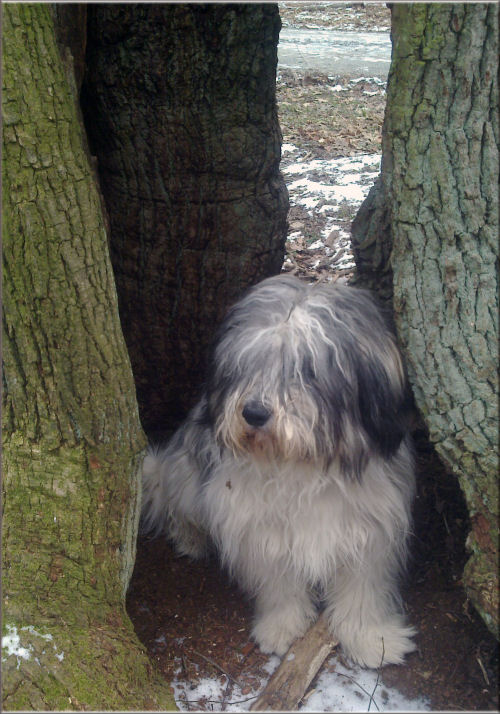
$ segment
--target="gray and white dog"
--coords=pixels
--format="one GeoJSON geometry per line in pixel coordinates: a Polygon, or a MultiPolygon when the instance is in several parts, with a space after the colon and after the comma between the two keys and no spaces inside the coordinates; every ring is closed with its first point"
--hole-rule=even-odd
{"type": "Polygon", "coordinates": [[[405,376],[400,354],[382,313],[367,292],[348,286],[322,284],[311,286],[289,275],[264,279],[230,310],[220,330],[203,395],[166,447],[149,450],[143,464],[143,524],[148,531],[165,532],[182,555],[202,557],[210,540],[216,545],[223,563],[256,603],[252,635],[263,652],[283,655],[293,640],[304,633],[317,616],[317,607],[322,600],[331,630],[352,660],[368,668],[403,661],[405,654],[416,648],[410,639],[416,631],[404,622],[397,581],[406,558],[414,480],[412,455],[405,423],[405,376]]]}

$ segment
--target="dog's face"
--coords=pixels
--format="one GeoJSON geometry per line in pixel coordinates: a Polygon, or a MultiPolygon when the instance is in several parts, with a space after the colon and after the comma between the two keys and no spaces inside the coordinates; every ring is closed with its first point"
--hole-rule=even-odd
{"type": "Polygon", "coordinates": [[[359,473],[368,450],[379,450],[382,456],[388,456],[398,447],[405,429],[400,420],[404,386],[404,376],[400,357],[392,336],[378,309],[366,293],[352,288],[329,286],[309,286],[290,276],[279,276],[262,282],[231,309],[223,324],[214,354],[207,392],[209,409],[218,442],[236,454],[250,454],[253,458],[310,461],[324,468],[336,458],[346,472],[359,473]]]}

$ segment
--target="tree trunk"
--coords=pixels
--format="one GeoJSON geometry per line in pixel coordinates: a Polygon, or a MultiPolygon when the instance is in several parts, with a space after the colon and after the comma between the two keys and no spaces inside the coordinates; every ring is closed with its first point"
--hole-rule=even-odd
{"type": "Polygon", "coordinates": [[[4,4],[3,9],[3,131],[4,135],[3,168],[3,326],[4,387],[3,394],[3,705],[9,710],[120,709],[162,709],[174,705],[166,684],[157,679],[125,613],[124,597],[134,560],[138,513],[140,458],[145,441],[139,421],[131,370],[119,322],[117,301],[99,198],[84,148],[74,100],[56,45],[50,4],[4,4]]]}
{"type": "Polygon", "coordinates": [[[93,152],[97,155],[101,185],[110,219],[111,256],[116,278],[122,324],[135,376],[142,423],[148,431],[177,423],[196,399],[214,329],[228,307],[246,286],[280,270],[283,258],[288,204],[285,184],[279,173],[280,136],[275,99],[275,81],[280,20],[276,4],[134,4],[89,6],[87,60],[88,70],[82,91],[82,105],[93,152]]]}
{"type": "Polygon", "coordinates": [[[394,308],[399,336],[404,348],[416,402],[442,459],[457,474],[469,508],[472,528],[467,542],[472,554],[465,568],[464,581],[467,592],[492,632],[498,635],[498,415],[497,411],[498,291],[498,5],[494,4],[394,4],[392,10],[393,57],[388,83],[386,113],[383,132],[383,164],[377,206],[389,216],[378,229],[373,206],[366,203],[357,223],[355,239],[361,279],[377,270],[376,259],[382,255],[383,268],[392,267],[394,308]]]}

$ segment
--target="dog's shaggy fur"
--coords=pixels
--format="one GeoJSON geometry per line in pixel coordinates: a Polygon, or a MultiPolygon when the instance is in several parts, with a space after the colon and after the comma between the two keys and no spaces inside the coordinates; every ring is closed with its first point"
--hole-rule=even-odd
{"type": "Polygon", "coordinates": [[[168,534],[181,554],[199,558],[206,551],[207,537],[217,545],[222,561],[257,603],[252,635],[263,651],[283,655],[293,640],[303,634],[317,616],[317,606],[323,600],[331,629],[351,659],[367,667],[402,662],[405,654],[413,650],[413,629],[405,624],[400,608],[398,577],[405,560],[414,482],[412,457],[404,419],[405,379],[401,359],[390,329],[369,294],[356,288],[323,284],[312,286],[286,275],[263,280],[230,310],[219,333],[204,394],[170,442],[160,450],[150,449],[143,466],[143,522],[146,529],[168,534]]]}

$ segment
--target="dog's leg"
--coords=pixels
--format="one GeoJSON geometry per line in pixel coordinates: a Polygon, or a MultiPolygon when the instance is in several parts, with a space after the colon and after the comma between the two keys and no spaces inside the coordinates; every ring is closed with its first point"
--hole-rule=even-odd
{"type": "Polygon", "coordinates": [[[172,542],[175,548],[176,553],[181,556],[187,556],[194,560],[201,559],[207,555],[208,551],[208,539],[207,534],[193,523],[178,514],[174,513],[168,518],[166,532],[167,536],[172,542]]]}
{"type": "Polygon", "coordinates": [[[256,607],[254,625],[252,631],[252,636],[258,644],[263,653],[275,653],[281,657],[296,638],[302,636],[318,615],[306,585],[285,574],[275,577],[268,577],[256,596],[256,607]]]}
{"type": "Polygon", "coordinates": [[[416,633],[414,628],[405,624],[404,616],[399,613],[397,605],[398,593],[390,557],[375,559],[371,565],[365,563],[356,568],[341,567],[337,570],[326,595],[327,605],[326,611],[332,633],[338,638],[346,654],[355,662],[366,667],[377,668],[386,664],[401,664],[405,655],[417,648],[410,638],[416,633]]]}
{"type": "Polygon", "coordinates": [[[157,452],[150,450],[143,461],[143,483],[142,508],[143,530],[158,534],[162,532],[172,541],[179,555],[199,559],[206,555],[208,547],[208,537],[201,525],[199,515],[199,483],[197,465],[189,453],[184,450],[175,450],[175,441],[165,449],[157,452]]]}

